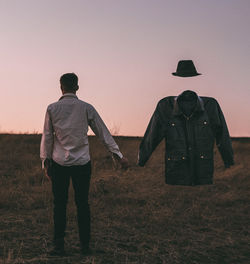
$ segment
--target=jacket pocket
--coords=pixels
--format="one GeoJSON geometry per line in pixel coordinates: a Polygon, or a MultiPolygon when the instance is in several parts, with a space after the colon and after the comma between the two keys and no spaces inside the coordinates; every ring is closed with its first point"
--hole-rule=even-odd
{"type": "Polygon", "coordinates": [[[176,120],[173,120],[168,122],[166,128],[166,132],[167,140],[171,142],[177,141],[185,138],[185,129],[184,131],[182,123],[176,120]]]}
{"type": "Polygon", "coordinates": [[[197,157],[196,162],[197,166],[197,170],[199,177],[204,178],[204,177],[208,177],[208,175],[212,176],[214,169],[213,152],[209,153],[202,153],[201,151],[197,157]]]}
{"type": "Polygon", "coordinates": [[[205,153],[201,152],[198,156],[198,158],[202,160],[206,160],[213,159],[213,153],[205,153]]]}
{"type": "Polygon", "coordinates": [[[211,126],[209,121],[207,120],[209,119],[202,119],[204,120],[200,120],[197,122],[195,127],[196,133],[197,138],[200,138],[204,140],[204,139],[209,140],[214,137],[213,134],[211,126]]]}
{"type": "Polygon", "coordinates": [[[187,156],[185,155],[167,155],[166,158],[166,172],[169,173],[179,174],[183,172],[184,167],[186,167],[188,161],[187,160],[187,156]]]}
{"type": "Polygon", "coordinates": [[[167,155],[166,158],[166,171],[165,175],[166,179],[166,183],[171,184],[175,184],[186,185],[189,181],[189,165],[188,167],[189,161],[186,155],[167,155]]]}

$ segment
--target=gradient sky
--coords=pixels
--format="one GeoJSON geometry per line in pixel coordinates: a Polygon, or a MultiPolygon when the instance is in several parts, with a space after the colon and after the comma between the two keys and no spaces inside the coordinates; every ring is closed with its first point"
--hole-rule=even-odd
{"type": "Polygon", "coordinates": [[[187,89],[195,90],[200,96],[210,96],[217,99],[225,115],[231,136],[250,136],[250,36],[249,32],[250,18],[250,0],[99,0],[0,0],[0,81],[1,93],[0,116],[0,132],[42,132],[46,106],[60,98],[59,77],[66,72],[75,72],[79,77],[80,89],[78,93],[79,98],[94,105],[111,131],[123,135],[142,136],[158,101],[165,96],[176,95],[187,89]],[[190,78],[180,78],[172,76],[180,59],[192,59],[202,76],[190,78]]]}

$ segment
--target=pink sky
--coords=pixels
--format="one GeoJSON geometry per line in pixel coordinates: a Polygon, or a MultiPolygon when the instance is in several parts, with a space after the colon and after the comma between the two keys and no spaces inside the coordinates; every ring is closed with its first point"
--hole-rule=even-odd
{"type": "Polygon", "coordinates": [[[250,66],[250,36],[249,32],[250,18],[250,0],[188,0],[98,0],[73,0],[69,1],[63,0],[21,0],[0,1],[0,30],[1,34],[0,55],[0,85],[1,89],[0,120],[0,132],[41,132],[47,105],[55,101],[60,97],[59,78],[64,72],[75,72],[79,77],[80,89],[78,93],[79,98],[94,105],[110,129],[122,135],[142,136],[158,101],[165,96],[176,95],[187,89],[195,90],[200,96],[210,96],[216,98],[220,104],[226,118],[231,136],[250,136],[250,80],[249,76],[250,66]],[[192,59],[202,76],[192,78],[179,78],[171,75],[180,59],[192,59]]]}

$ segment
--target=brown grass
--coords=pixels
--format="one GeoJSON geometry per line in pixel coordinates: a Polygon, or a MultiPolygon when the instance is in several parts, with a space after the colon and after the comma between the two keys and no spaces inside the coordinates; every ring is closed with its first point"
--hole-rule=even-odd
{"type": "Polygon", "coordinates": [[[228,170],[224,170],[221,159],[217,151],[215,155],[215,184],[210,186],[183,187],[164,185],[164,143],[159,146],[145,168],[136,167],[137,152],[140,138],[133,138],[117,137],[116,140],[120,146],[122,151],[130,159],[131,167],[128,171],[121,171],[116,168],[106,150],[95,137],[90,137],[92,164],[93,170],[90,194],[90,201],[92,216],[92,235],[91,246],[94,250],[94,255],[89,257],[81,257],[79,253],[78,235],[76,221],[76,214],[71,187],[68,208],[68,221],[66,241],[66,246],[69,256],[61,258],[49,257],[46,253],[51,246],[52,230],[52,197],[50,183],[44,179],[39,158],[39,151],[40,135],[0,135],[0,176],[1,180],[0,193],[0,263],[61,263],[90,263],[94,264],[129,263],[163,264],[182,263],[187,264],[220,263],[237,264],[250,262],[250,237],[249,230],[250,208],[250,140],[239,140],[233,142],[236,162],[235,166],[228,170]]]}

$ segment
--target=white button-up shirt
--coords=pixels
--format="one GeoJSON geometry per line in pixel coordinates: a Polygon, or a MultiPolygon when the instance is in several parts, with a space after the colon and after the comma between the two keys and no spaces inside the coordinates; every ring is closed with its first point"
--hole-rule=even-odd
{"type": "Polygon", "coordinates": [[[87,163],[90,159],[88,138],[87,134],[88,130],[89,125],[93,131],[100,139],[108,149],[111,152],[117,154],[121,159],[123,156],[119,149],[119,148],[99,115],[93,106],[83,101],[79,100],[75,94],[71,93],[66,93],[56,102],[49,105],[46,112],[44,127],[40,148],[40,156],[44,164],[44,159],[52,159],[59,164],[63,166],[83,165],[87,163]]]}

